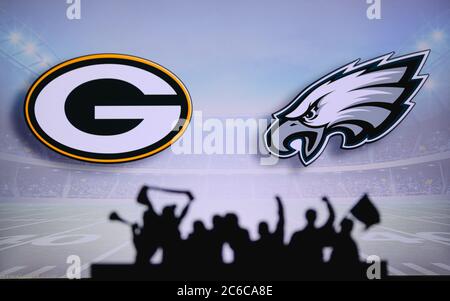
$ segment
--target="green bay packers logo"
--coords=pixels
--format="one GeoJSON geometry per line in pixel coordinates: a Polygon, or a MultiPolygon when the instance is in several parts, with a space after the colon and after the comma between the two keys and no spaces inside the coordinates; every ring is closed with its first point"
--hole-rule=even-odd
{"type": "Polygon", "coordinates": [[[141,58],[118,54],[95,54],[72,59],[54,67],[38,78],[27,94],[25,104],[25,117],[28,125],[35,136],[48,147],[66,156],[85,161],[104,163],[120,163],[144,158],[164,150],[182,135],[189,123],[192,112],[192,107],[189,93],[180,80],[168,70],[157,64],[141,58]]]}

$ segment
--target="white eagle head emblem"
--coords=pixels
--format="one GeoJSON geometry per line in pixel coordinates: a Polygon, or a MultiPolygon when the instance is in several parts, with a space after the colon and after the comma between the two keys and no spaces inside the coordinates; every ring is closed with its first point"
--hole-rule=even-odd
{"type": "Polygon", "coordinates": [[[264,135],[266,147],[273,155],[283,158],[291,157],[298,153],[301,161],[305,166],[313,162],[323,151],[330,137],[338,134],[342,136],[341,148],[356,148],[366,143],[376,141],[384,136],[403,120],[414,105],[412,99],[423,85],[428,76],[419,74],[429,54],[429,50],[390,59],[394,53],[387,54],[369,61],[361,63],[357,60],[334,71],[309,86],[304,90],[291,102],[281,110],[273,114],[274,119],[264,135]]]}

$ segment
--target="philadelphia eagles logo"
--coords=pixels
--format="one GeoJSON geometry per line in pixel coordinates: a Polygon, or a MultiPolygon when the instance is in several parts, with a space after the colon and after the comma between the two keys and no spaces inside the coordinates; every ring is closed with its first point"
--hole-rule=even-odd
{"type": "Polygon", "coordinates": [[[406,116],[415,104],[412,100],[427,79],[428,75],[419,74],[430,52],[427,50],[391,59],[394,53],[390,53],[363,63],[359,63],[359,59],[336,70],[315,82],[302,91],[294,100],[281,110],[273,114],[274,119],[264,135],[266,148],[274,155],[281,158],[293,157],[297,153],[303,165],[307,166],[317,159],[324,150],[330,137],[338,134],[342,136],[341,149],[352,149],[380,139],[394,129],[406,116]]]}

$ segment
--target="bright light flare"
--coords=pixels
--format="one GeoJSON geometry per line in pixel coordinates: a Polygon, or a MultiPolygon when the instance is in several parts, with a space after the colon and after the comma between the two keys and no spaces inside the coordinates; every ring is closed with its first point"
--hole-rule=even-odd
{"type": "Polygon", "coordinates": [[[29,55],[31,55],[35,53],[36,52],[36,48],[35,44],[31,43],[27,43],[29,44],[26,44],[25,48],[25,52],[29,55]]]}
{"type": "Polygon", "coordinates": [[[431,48],[429,43],[426,41],[419,41],[417,44],[417,49],[420,50],[426,50],[431,48]]]}
{"type": "Polygon", "coordinates": [[[22,39],[22,37],[20,33],[16,32],[11,32],[9,36],[9,40],[12,44],[17,45],[22,39]]]}
{"type": "Polygon", "coordinates": [[[50,57],[46,56],[44,56],[41,61],[40,64],[41,66],[46,67],[44,66],[48,66],[50,65],[52,61],[50,57]]]}
{"type": "Polygon", "coordinates": [[[428,78],[425,83],[424,85],[424,89],[429,90],[427,91],[432,91],[436,89],[436,84],[435,80],[434,80],[430,78],[428,78]]]}

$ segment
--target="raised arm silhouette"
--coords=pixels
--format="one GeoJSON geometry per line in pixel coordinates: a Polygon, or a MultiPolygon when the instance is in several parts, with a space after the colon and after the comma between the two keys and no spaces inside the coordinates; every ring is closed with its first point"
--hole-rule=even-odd
{"type": "Polygon", "coordinates": [[[314,209],[308,209],[305,215],[307,222],[306,226],[300,231],[294,233],[289,244],[289,261],[298,268],[298,273],[305,274],[320,273],[322,267],[324,262],[323,257],[323,248],[326,246],[331,244],[331,235],[334,231],[333,226],[335,215],[334,210],[327,197],[323,197],[322,200],[326,205],[328,210],[328,217],[326,222],[323,226],[319,228],[315,225],[317,214],[314,209]]]}
{"type": "Polygon", "coordinates": [[[285,249],[284,242],[284,227],[285,223],[284,210],[281,198],[277,196],[275,196],[278,210],[278,220],[274,231],[270,232],[267,222],[262,222],[258,225],[259,239],[255,241],[252,254],[253,268],[256,271],[261,275],[271,274],[275,276],[278,272],[278,269],[283,266],[285,249]]]}
{"type": "Polygon", "coordinates": [[[181,264],[184,256],[180,253],[182,245],[181,235],[180,234],[179,227],[181,223],[185,217],[189,209],[191,203],[193,199],[190,199],[183,209],[180,215],[177,217],[175,211],[176,207],[175,205],[167,206],[163,209],[161,216],[160,231],[162,235],[161,240],[161,245],[163,249],[163,263],[173,265],[181,264]]]}

